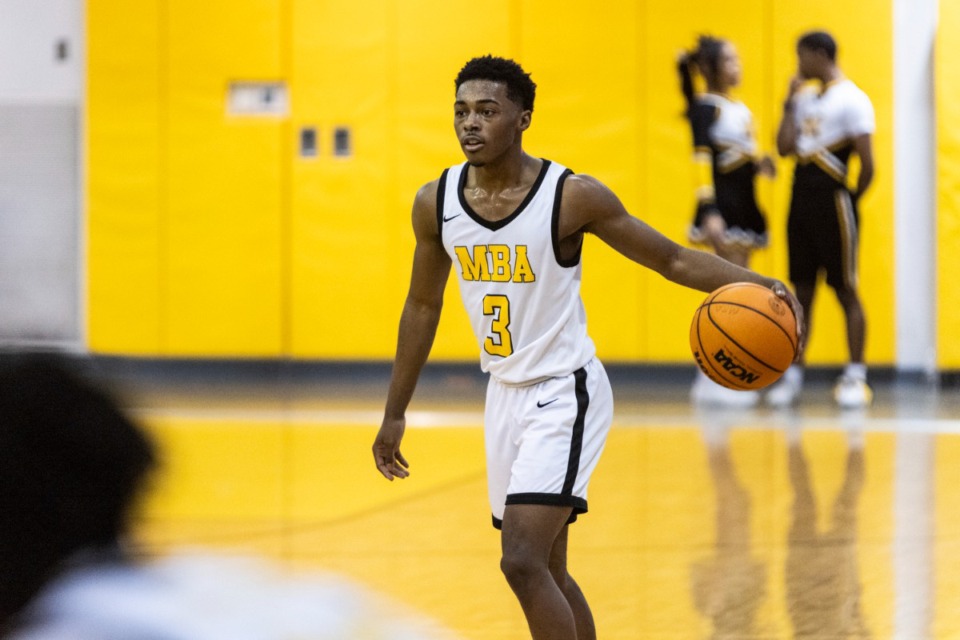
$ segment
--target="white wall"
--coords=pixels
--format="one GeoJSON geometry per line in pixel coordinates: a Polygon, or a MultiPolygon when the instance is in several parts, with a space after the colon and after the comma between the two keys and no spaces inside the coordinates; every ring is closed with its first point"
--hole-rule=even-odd
{"type": "Polygon", "coordinates": [[[67,102],[76,104],[80,101],[83,73],[83,5],[82,0],[0,0],[0,102],[67,102]],[[58,45],[61,41],[66,46],[66,58],[58,58],[58,45]]]}

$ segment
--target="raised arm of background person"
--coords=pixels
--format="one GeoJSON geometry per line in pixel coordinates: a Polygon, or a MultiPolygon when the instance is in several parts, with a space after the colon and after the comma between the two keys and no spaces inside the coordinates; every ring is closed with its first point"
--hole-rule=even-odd
{"type": "Polygon", "coordinates": [[[442,310],[444,290],[450,273],[451,262],[442,245],[439,234],[436,208],[438,181],[432,181],[419,190],[414,202],[412,220],[416,242],[410,286],[400,319],[396,352],[383,420],[373,446],[373,453],[377,469],[389,480],[407,477],[409,464],[399,450],[405,428],[405,413],[414,392],[420,373],[432,347],[442,310]]]}
{"type": "Polygon", "coordinates": [[[864,134],[854,138],[854,149],[860,160],[860,170],[855,197],[859,199],[869,187],[872,182],[874,174],[874,161],[872,147],[872,138],[871,134],[864,134]]]}
{"type": "Polygon", "coordinates": [[[562,251],[565,246],[578,246],[582,233],[587,232],[596,236],[621,254],[639,264],[655,271],[671,281],[693,289],[710,292],[721,286],[735,282],[753,282],[772,289],[777,295],[788,301],[796,317],[802,345],[803,312],[798,301],[782,282],[736,265],[713,254],[681,246],[637,218],[629,214],[615,194],[601,182],[589,176],[578,174],[569,177],[564,184],[561,204],[559,236],[562,251]]]}
{"type": "Polygon", "coordinates": [[[776,140],[778,153],[782,156],[788,156],[796,153],[796,144],[799,131],[797,125],[795,114],[795,105],[794,98],[797,92],[803,84],[804,80],[799,76],[794,76],[791,80],[789,85],[788,94],[784,102],[783,113],[778,130],[776,140]]]}

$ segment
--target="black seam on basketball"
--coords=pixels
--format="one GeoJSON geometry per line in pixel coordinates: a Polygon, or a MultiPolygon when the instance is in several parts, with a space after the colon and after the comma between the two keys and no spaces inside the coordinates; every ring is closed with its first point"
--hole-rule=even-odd
{"type": "MultiPolygon", "coordinates": [[[[751,387],[742,385],[734,381],[729,380],[727,376],[724,376],[718,368],[713,362],[703,344],[700,329],[700,315],[706,307],[710,306],[705,304],[698,308],[696,320],[696,327],[697,339],[702,359],[714,373],[715,377],[724,380],[724,386],[733,386],[738,387],[742,390],[751,390],[751,387]]],[[[712,324],[717,325],[710,320],[712,324]]]]}
{"type": "Polygon", "coordinates": [[[758,310],[750,306],[740,303],[720,301],[721,302],[713,302],[707,305],[707,316],[711,323],[719,331],[745,353],[757,362],[774,372],[782,374],[785,371],[772,366],[755,355],[738,342],[719,325],[713,320],[710,307],[716,304],[726,304],[743,308],[753,311],[773,322],[773,324],[785,334],[792,348],[794,358],[796,354],[796,348],[788,333],[773,318],[758,310]]]}
{"type": "MultiPolygon", "coordinates": [[[[793,352],[793,356],[795,359],[798,348],[798,343],[773,317],[758,309],[737,302],[720,300],[716,300],[716,297],[722,293],[738,288],[753,287],[760,287],[766,291],[766,288],[761,285],[745,282],[738,282],[722,287],[711,294],[702,306],[708,306],[715,303],[723,303],[750,309],[772,321],[785,335],[791,345],[793,352]]],[[[791,308],[791,315],[793,313],[791,308]]]]}
{"type": "Polygon", "coordinates": [[[769,320],[784,334],[791,346],[794,352],[794,356],[796,355],[797,345],[794,339],[774,317],[763,311],[754,307],[742,303],[731,301],[719,300],[721,301],[711,301],[707,306],[714,304],[726,304],[743,308],[749,309],[769,320]]]}
{"type": "MultiPolygon", "coordinates": [[[[728,339],[744,353],[758,363],[762,365],[771,371],[780,374],[785,372],[770,365],[756,356],[735,339],[721,327],[718,323],[713,320],[712,315],[709,308],[707,310],[707,318],[720,333],[728,339]]],[[[733,305],[753,310],[753,308],[748,306],[734,303],[724,303],[733,305]]]]}

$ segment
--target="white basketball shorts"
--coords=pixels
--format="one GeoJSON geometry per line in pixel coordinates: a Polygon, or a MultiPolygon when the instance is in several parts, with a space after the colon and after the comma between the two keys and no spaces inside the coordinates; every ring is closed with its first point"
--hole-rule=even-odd
{"type": "Polygon", "coordinates": [[[587,486],[606,441],[613,415],[613,397],[607,374],[598,359],[594,358],[587,365],[571,374],[527,386],[508,386],[491,377],[488,385],[485,413],[485,439],[489,496],[495,527],[501,528],[505,505],[532,504],[573,507],[570,522],[575,521],[578,514],[587,512],[587,486]]]}

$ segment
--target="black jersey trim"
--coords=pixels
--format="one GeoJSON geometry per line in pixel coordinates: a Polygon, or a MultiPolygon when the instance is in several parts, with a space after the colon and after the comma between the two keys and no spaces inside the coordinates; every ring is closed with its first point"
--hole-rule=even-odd
{"type": "Polygon", "coordinates": [[[574,173],[569,169],[566,169],[558,179],[554,201],[551,222],[551,233],[554,256],[557,263],[561,266],[567,268],[574,267],[579,264],[582,251],[583,241],[581,233],[580,243],[574,256],[569,259],[564,260],[561,254],[559,232],[559,225],[562,191],[566,178],[574,173]]]}
{"type": "Polygon", "coordinates": [[[443,224],[443,207],[445,199],[446,183],[449,169],[444,169],[438,183],[438,187],[436,205],[437,224],[439,241],[442,245],[443,240],[442,236],[443,224]]]}
{"type": "Polygon", "coordinates": [[[459,180],[457,193],[460,203],[467,215],[482,226],[494,231],[502,228],[518,217],[535,197],[546,176],[548,169],[552,162],[543,158],[543,163],[539,174],[531,188],[523,200],[509,216],[497,221],[490,221],[483,218],[473,210],[466,200],[464,190],[469,168],[468,164],[464,165],[459,180]]]}

